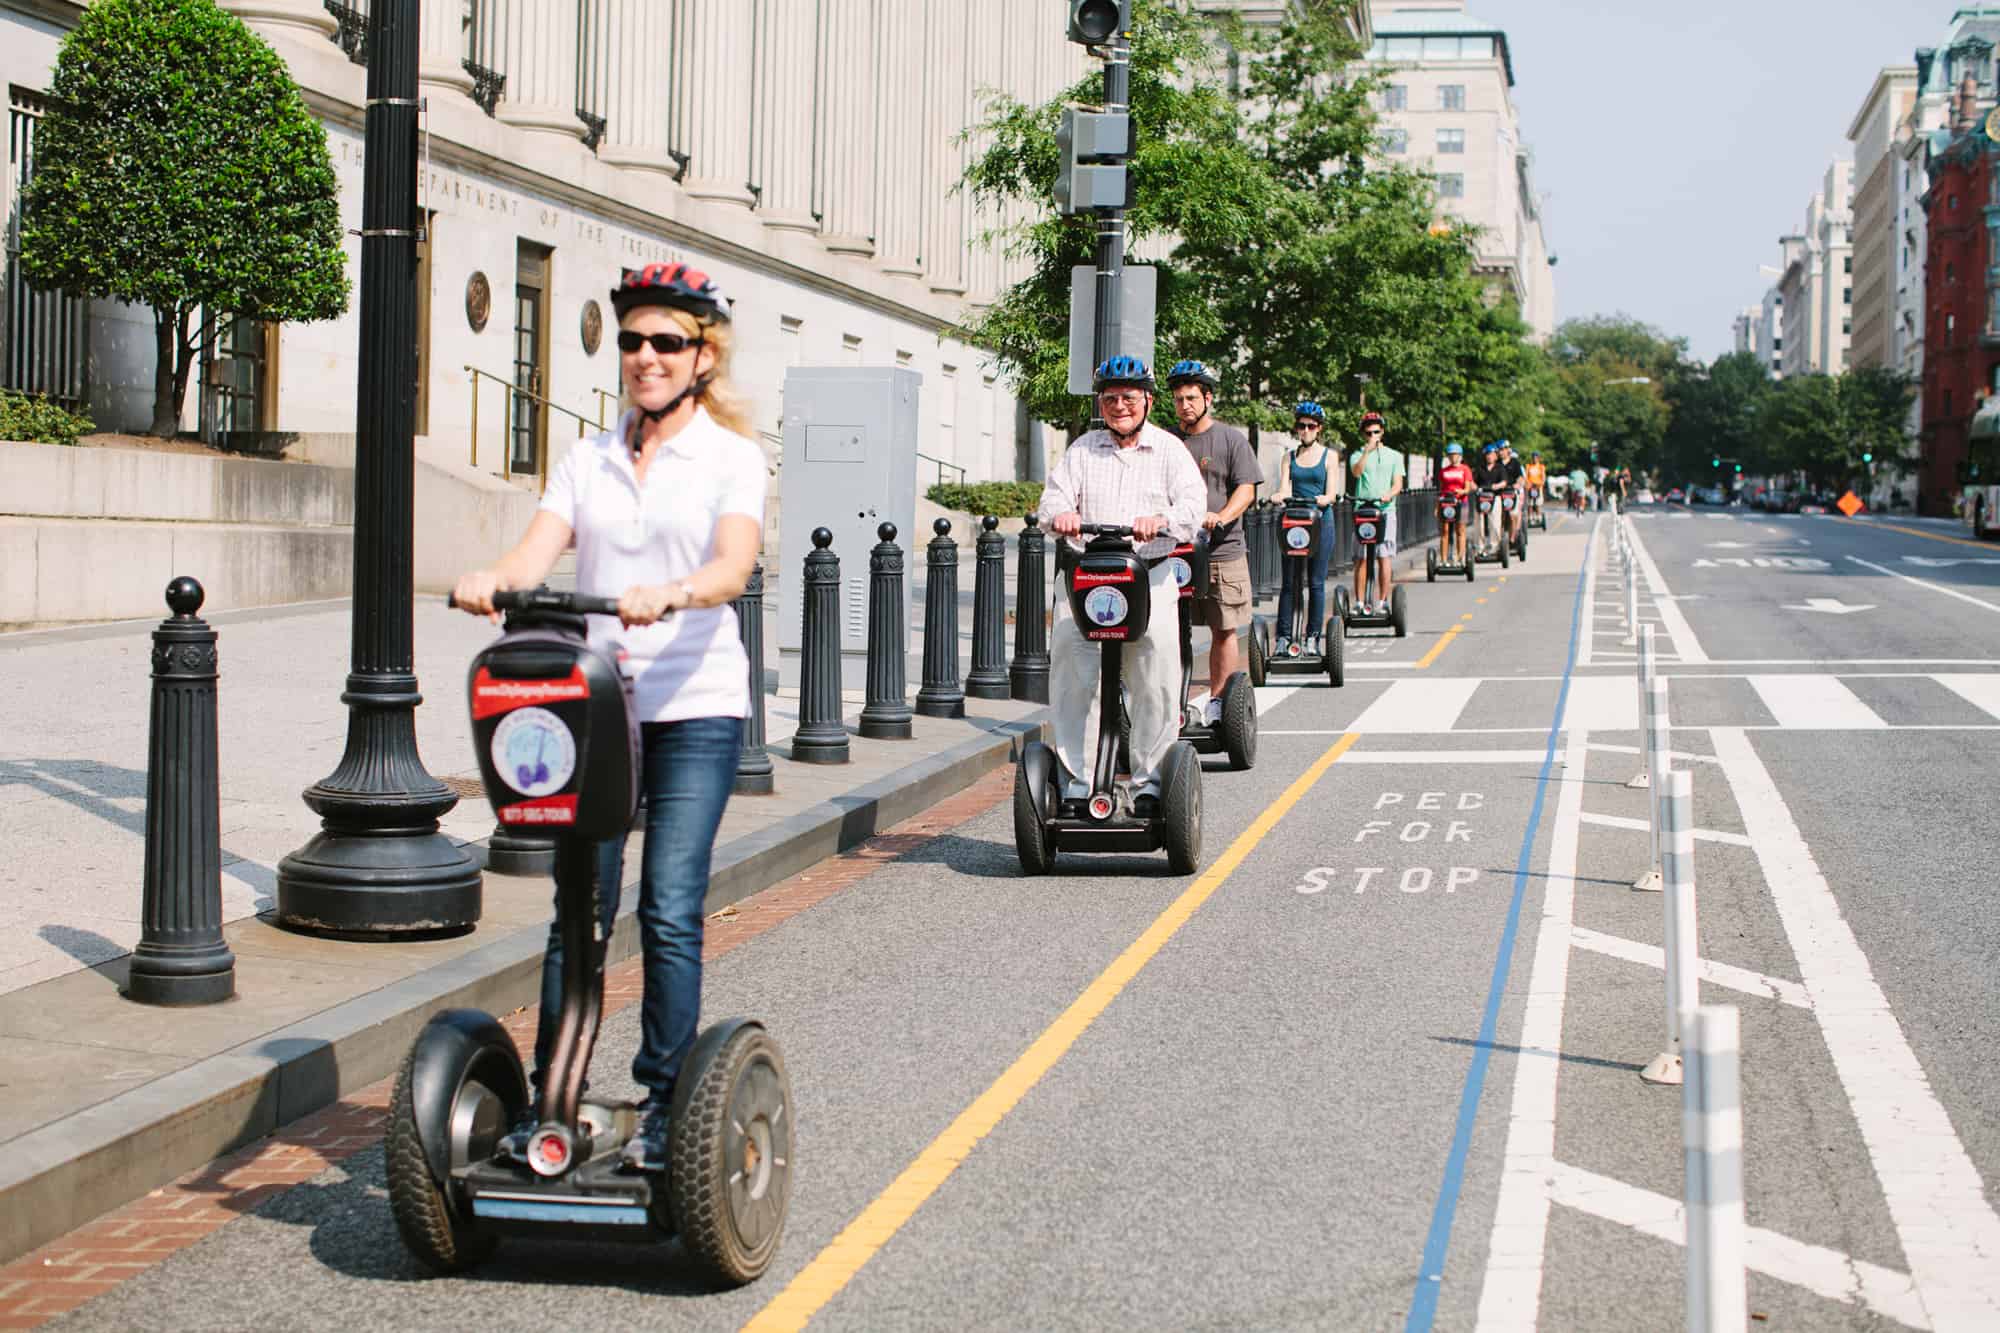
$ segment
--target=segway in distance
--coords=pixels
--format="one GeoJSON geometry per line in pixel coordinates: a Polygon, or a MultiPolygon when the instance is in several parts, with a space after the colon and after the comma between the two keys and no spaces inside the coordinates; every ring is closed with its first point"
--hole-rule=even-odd
{"type": "Polygon", "coordinates": [[[504,635],[474,657],[468,680],[474,739],[486,791],[501,825],[549,830],[558,836],[556,923],[562,946],[562,1007],[525,1162],[496,1156],[500,1141],[534,1096],[514,1042],[494,1017],[469,1007],[439,1012],[419,1033],[397,1076],[385,1138],[387,1187],[397,1228],[411,1254],[435,1273],[459,1272],[486,1260],[502,1236],[660,1243],[674,1236],[709,1281],[738,1286],[762,1275],[777,1251],[787,1212],[793,1166],[791,1094],[782,1052],[760,1022],[739,1017],[715,1023],[699,1035],[686,1059],[674,1093],[667,1173],[635,1173],[621,1157],[639,1122],[634,1104],[583,1096],[600,1021],[607,939],[599,937],[596,842],[628,832],[639,802],[639,745],[629,683],[607,655],[587,643],[585,613],[616,614],[616,600],[541,589],[496,594],[495,606],[509,612],[504,635]]]}
{"type": "Polygon", "coordinates": [[[1356,500],[1352,512],[1355,542],[1355,558],[1364,570],[1363,603],[1358,607],[1353,604],[1344,581],[1336,590],[1337,615],[1342,618],[1347,634],[1356,629],[1392,629],[1396,638],[1406,637],[1407,625],[1405,590],[1400,584],[1392,588],[1387,613],[1374,612],[1368,609],[1378,600],[1378,576],[1376,551],[1382,540],[1385,522],[1383,502],[1356,500]]]}
{"type": "Polygon", "coordinates": [[[1264,638],[1262,679],[1253,673],[1252,681],[1260,685],[1272,675],[1326,675],[1331,687],[1343,687],[1345,682],[1343,636],[1339,611],[1332,612],[1324,624],[1318,652],[1306,648],[1310,599],[1309,574],[1325,536],[1324,510],[1313,502],[1292,500],[1285,504],[1279,514],[1280,552],[1282,561],[1297,561],[1302,574],[1294,585],[1291,622],[1296,632],[1281,653],[1274,648],[1272,621],[1264,617],[1253,620],[1252,633],[1264,638]]]}
{"type": "Polygon", "coordinates": [[[1227,754],[1231,769],[1242,771],[1254,767],[1257,741],[1257,721],[1255,697],[1249,672],[1238,670],[1227,679],[1222,694],[1220,716],[1213,726],[1205,721],[1205,711],[1192,701],[1194,670],[1192,633],[1194,606],[1208,591],[1210,569],[1208,532],[1199,532],[1193,542],[1176,547],[1169,558],[1178,587],[1179,642],[1183,675],[1180,738],[1192,745],[1198,754],[1227,754]]]}
{"type": "Polygon", "coordinates": [[[1149,570],[1133,550],[1131,526],[1083,523],[1080,533],[1093,539],[1071,565],[1068,592],[1071,613],[1084,638],[1101,646],[1097,752],[1087,795],[1075,799],[1066,796],[1067,778],[1052,746],[1033,740],[1024,747],[1016,772],[1013,803],[1017,856],[1026,875],[1048,874],[1059,851],[1100,854],[1166,851],[1172,872],[1186,876],[1199,867],[1201,848],[1202,779],[1200,762],[1191,743],[1177,739],[1170,747],[1159,771],[1160,794],[1149,812],[1137,812],[1129,780],[1118,781],[1123,649],[1146,633],[1150,612],[1149,570]]]}
{"type": "Polygon", "coordinates": [[[1531,526],[1546,532],[1548,524],[1546,505],[1546,497],[1543,487],[1530,487],[1528,491],[1529,509],[1529,522],[1523,526],[1531,526]]]}
{"type": "MultiPolygon", "coordinates": [[[[1499,497],[1502,517],[1516,516],[1514,536],[1510,543],[1514,558],[1525,563],[1527,551],[1527,523],[1524,515],[1519,514],[1519,507],[1522,502],[1518,493],[1512,486],[1499,490],[1499,497]]],[[[1503,541],[1505,528],[1503,523],[1503,541]]]]}
{"type": "Polygon", "coordinates": [[[1472,526],[1469,513],[1470,496],[1445,495],[1438,498],[1440,533],[1438,545],[1426,550],[1427,582],[1436,582],[1439,576],[1454,577],[1462,576],[1468,583],[1475,580],[1474,545],[1472,541],[1472,526]],[[1441,556],[1451,523],[1465,522],[1466,530],[1463,561],[1454,563],[1441,556]]]}
{"type": "Polygon", "coordinates": [[[1474,497],[1476,523],[1468,529],[1468,546],[1474,564],[1498,562],[1502,569],[1508,568],[1510,559],[1509,544],[1505,539],[1504,523],[1494,516],[1502,492],[1492,489],[1478,489],[1474,497]],[[1495,524],[1500,528],[1501,540],[1494,542],[1487,541],[1487,532],[1495,524]]]}

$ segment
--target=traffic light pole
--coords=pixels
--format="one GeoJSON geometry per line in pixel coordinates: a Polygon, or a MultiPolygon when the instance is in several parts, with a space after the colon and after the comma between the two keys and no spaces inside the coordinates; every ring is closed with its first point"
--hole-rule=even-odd
{"type": "MultiPolygon", "coordinates": [[[[1120,290],[1125,248],[1124,208],[1115,207],[1098,210],[1095,297],[1095,318],[1092,365],[1100,365],[1118,351],[1121,316],[1120,290]]],[[[1106,57],[1103,79],[1104,111],[1114,114],[1129,114],[1130,80],[1130,45],[1122,29],[1105,45],[1106,57]]]]}

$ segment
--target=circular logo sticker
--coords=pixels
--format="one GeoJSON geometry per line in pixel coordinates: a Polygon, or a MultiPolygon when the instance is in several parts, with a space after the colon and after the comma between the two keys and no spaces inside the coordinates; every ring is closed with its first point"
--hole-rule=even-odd
{"type": "Polygon", "coordinates": [[[1454,519],[1456,515],[1456,506],[1448,504],[1441,506],[1441,515],[1444,519],[1449,520],[1454,519]]]}
{"type": "Polygon", "coordinates": [[[1287,546],[1291,549],[1297,551],[1305,550],[1310,545],[1310,529],[1302,527],[1286,529],[1285,539],[1287,546]]]}
{"type": "Polygon", "coordinates": [[[1101,586],[1091,590],[1085,597],[1084,607],[1087,617],[1095,624],[1101,626],[1114,626],[1124,622],[1129,612],[1129,605],[1124,593],[1114,587],[1101,586]]]}
{"type": "Polygon", "coordinates": [[[570,781],[576,767],[576,744],[570,729],[553,713],[541,707],[524,707],[508,714],[495,729],[490,746],[491,761],[504,782],[526,797],[540,797],[559,790],[570,781]]]}
{"type": "Polygon", "coordinates": [[[1358,525],[1358,537],[1364,541],[1371,541],[1375,539],[1377,529],[1375,524],[1371,522],[1364,522],[1358,525]]]}
{"type": "Polygon", "coordinates": [[[1170,565],[1177,587],[1186,588],[1192,583],[1192,567],[1185,559],[1176,556],[1170,558],[1170,565]]]}

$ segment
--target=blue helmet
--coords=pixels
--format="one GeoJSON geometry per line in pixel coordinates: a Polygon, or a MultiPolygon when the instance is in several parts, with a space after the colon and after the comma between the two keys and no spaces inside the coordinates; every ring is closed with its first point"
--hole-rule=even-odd
{"type": "Polygon", "coordinates": [[[1463,451],[1460,444],[1454,442],[1447,445],[1445,452],[1449,456],[1462,456],[1463,451]]]}
{"type": "Polygon", "coordinates": [[[1497,452],[1498,446],[1498,442],[1489,442],[1482,446],[1482,453],[1492,453],[1497,452]]]}
{"type": "Polygon", "coordinates": [[[1098,366],[1093,375],[1093,392],[1100,392],[1109,387],[1135,387],[1150,393],[1155,392],[1155,384],[1148,366],[1142,359],[1127,355],[1118,355],[1108,359],[1098,366]]]}
{"type": "Polygon", "coordinates": [[[1294,409],[1294,419],[1307,418],[1324,423],[1325,413],[1322,407],[1316,401],[1307,400],[1297,403],[1294,409]]]}
{"type": "Polygon", "coordinates": [[[1167,381],[1170,390],[1189,383],[1199,384],[1213,393],[1219,388],[1219,381],[1216,375],[1199,360],[1184,359],[1175,363],[1168,372],[1167,381]]]}

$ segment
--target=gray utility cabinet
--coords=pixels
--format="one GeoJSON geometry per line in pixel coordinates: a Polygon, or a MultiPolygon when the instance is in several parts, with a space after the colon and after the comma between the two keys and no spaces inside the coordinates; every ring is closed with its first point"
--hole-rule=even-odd
{"type": "Polygon", "coordinates": [[[894,523],[905,558],[903,641],[897,648],[908,657],[911,594],[931,533],[913,534],[920,374],[895,367],[792,367],[785,373],[782,447],[778,619],[780,684],[793,687],[799,682],[804,564],[815,527],[829,528],[841,571],[841,639],[843,689],[864,691],[868,625],[869,557],[882,521],[894,523]]]}

